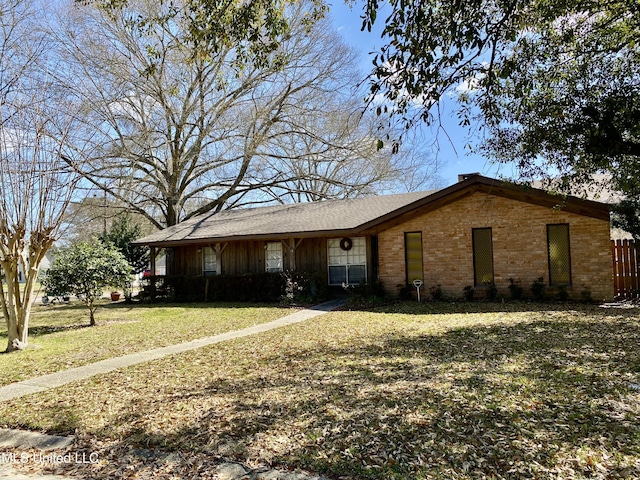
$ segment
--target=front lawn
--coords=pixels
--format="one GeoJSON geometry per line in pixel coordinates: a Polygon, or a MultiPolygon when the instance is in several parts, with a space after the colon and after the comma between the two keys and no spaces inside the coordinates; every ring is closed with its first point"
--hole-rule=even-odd
{"type": "Polygon", "coordinates": [[[67,471],[79,469],[90,478],[123,478],[131,471],[143,478],[213,478],[216,464],[233,459],[253,465],[266,464],[285,469],[305,469],[335,479],[522,479],[640,478],[640,323],[637,311],[575,306],[539,306],[532,309],[527,304],[430,304],[419,307],[405,303],[368,312],[333,312],[310,321],[122,370],[0,406],[0,425],[61,433],[77,433],[84,452],[97,452],[101,462],[90,466],[64,465],[67,471]]]}
{"type": "MultiPolygon", "coordinates": [[[[0,386],[52,372],[79,366],[104,359],[159,347],[166,346],[274,320],[292,312],[287,308],[277,308],[272,305],[222,304],[181,304],[177,305],[108,303],[104,301],[96,316],[98,325],[89,328],[88,310],[80,302],[70,305],[34,306],[29,335],[29,348],[24,351],[8,354],[0,353],[0,386]]],[[[3,319],[0,325],[0,352],[5,350],[7,339],[6,324],[3,319]]]]}

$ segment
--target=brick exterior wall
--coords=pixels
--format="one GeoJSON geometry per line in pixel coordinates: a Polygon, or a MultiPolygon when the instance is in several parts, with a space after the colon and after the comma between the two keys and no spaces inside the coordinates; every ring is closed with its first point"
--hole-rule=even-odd
{"type": "MultiPolygon", "coordinates": [[[[379,279],[388,293],[398,293],[397,285],[405,285],[404,232],[422,232],[424,288],[427,295],[431,286],[440,285],[446,296],[460,298],[466,285],[474,285],[472,241],[472,228],[492,227],[494,280],[500,294],[509,299],[509,278],[519,281],[525,296],[531,296],[529,285],[541,276],[550,294],[547,246],[547,224],[569,223],[572,285],[566,288],[571,298],[580,299],[582,290],[590,290],[593,300],[612,299],[613,293],[609,222],[476,191],[476,193],[430,212],[420,215],[379,233],[379,279]]],[[[483,297],[482,290],[476,287],[476,297],[483,297]]]]}

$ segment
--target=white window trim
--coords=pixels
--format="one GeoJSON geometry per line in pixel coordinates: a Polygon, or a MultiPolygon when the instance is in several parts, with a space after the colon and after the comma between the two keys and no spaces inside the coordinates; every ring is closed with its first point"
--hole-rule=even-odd
{"type": "Polygon", "coordinates": [[[217,266],[218,262],[217,254],[214,248],[209,246],[206,246],[201,248],[202,256],[202,272],[203,276],[208,276],[217,275],[217,270],[218,270],[217,266]],[[213,270],[209,269],[206,269],[205,252],[208,248],[215,260],[215,265],[213,270]]]}
{"type": "Polygon", "coordinates": [[[265,245],[265,272],[282,272],[284,263],[284,255],[282,242],[278,241],[279,242],[267,242],[265,245]],[[270,246],[277,246],[280,247],[272,251],[279,252],[279,259],[279,266],[275,267],[270,267],[269,262],[269,256],[270,246]]]}
{"type": "Polygon", "coordinates": [[[368,270],[366,250],[366,237],[351,237],[352,243],[356,240],[362,240],[364,243],[364,263],[349,263],[347,252],[347,263],[331,263],[330,248],[330,242],[335,241],[340,242],[341,238],[332,238],[327,240],[327,278],[329,286],[341,286],[343,283],[331,283],[330,267],[344,267],[345,271],[346,285],[358,285],[361,283],[350,282],[349,275],[349,266],[364,266],[364,276],[365,282],[368,277],[368,270]]]}

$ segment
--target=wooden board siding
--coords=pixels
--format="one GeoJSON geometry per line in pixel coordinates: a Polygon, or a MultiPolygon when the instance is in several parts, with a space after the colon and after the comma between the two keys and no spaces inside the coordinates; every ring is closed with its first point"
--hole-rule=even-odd
{"type": "Polygon", "coordinates": [[[296,250],[296,263],[298,271],[314,272],[327,273],[327,238],[308,238],[302,240],[302,241],[296,250]]]}
{"type": "MultiPolygon", "coordinates": [[[[233,242],[227,243],[222,253],[222,274],[228,274],[255,273],[265,271],[265,242],[257,241],[249,241],[245,242],[233,242]]],[[[284,262],[287,262],[287,251],[283,249],[284,262]]]]}
{"type": "MultiPolygon", "coordinates": [[[[217,260],[222,262],[222,274],[229,274],[265,272],[265,242],[259,241],[248,241],[246,242],[230,242],[223,245],[222,258],[217,260]]],[[[202,275],[202,248],[209,246],[213,248],[216,244],[203,244],[174,247],[169,274],[177,275],[196,276],[202,275]]],[[[284,261],[288,262],[288,252],[283,248],[284,261]]]]}
{"type": "MultiPolygon", "coordinates": [[[[268,242],[260,240],[253,240],[241,242],[227,242],[222,253],[222,273],[226,275],[234,275],[246,273],[260,273],[265,271],[265,247],[268,242]]],[[[328,277],[327,264],[327,238],[312,238],[296,239],[295,263],[297,272],[311,272],[320,274],[327,281],[328,277]]],[[[178,275],[197,276],[202,275],[202,248],[208,245],[189,245],[173,248],[170,258],[171,266],[168,275],[178,275]]],[[[366,237],[367,253],[367,278],[369,282],[376,279],[378,270],[376,263],[377,257],[373,249],[371,237],[366,237]]],[[[288,243],[284,242],[282,248],[284,270],[289,270],[290,261],[288,243]]]]}
{"type": "Polygon", "coordinates": [[[192,245],[172,248],[167,250],[167,275],[178,275],[195,276],[202,275],[202,256],[200,247],[192,245]]]}
{"type": "MultiPolygon", "coordinates": [[[[266,241],[255,241],[231,242],[226,243],[220,259],[223,274],[260,273],[265,271],[265,251],[266,241]]],[[[296,244],[295,259],[296,271],[305,272],[317,272],[327,279],[327,238],[313,238],[295,239],[296,244]]],[[[177,275],[197,276],[202,275],[202,248],[208,245],[204,244],[173,247],[170,259],[171,267],[168,274],[177,275]]],[[[371,238],[366,236],[367,254],[367,274],[369,281],[376,276],[377,268],[373,263],[375,259],[371,244],[371,238]]],[[[283,242],[283,265],[285,270],[289,270],[290,260],[290,254],[287,245],[283,242]]]]}

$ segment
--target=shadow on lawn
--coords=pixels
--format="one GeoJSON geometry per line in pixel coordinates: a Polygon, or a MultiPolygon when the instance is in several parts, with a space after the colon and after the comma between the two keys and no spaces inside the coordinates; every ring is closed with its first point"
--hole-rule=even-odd
{"type": "Polygon", "coordinates": [[[91,327],[87,322],[82,324],[60,325],[45,325],[33,326],[29,328],[29,335],[35,337],[43,335],[56,333],[60,332],[67,331],[79,330],[91,327]]]}
{"type": "MultiPolygon", "coordinates": [[[[396,331],[366,338],[347,331],[339,341],[264,344],[219,370],[210,348],[189,355],[206,367],[183,368],[184,383],[152,386],[123,407],[98,437],[112,439],[100,454],[102,464],[82,473],[88,478],[116,478],[134,463],[139,474],[158,472],[182,478],[204,478],[222,460],[266,463],[279,468],[304,469],[335,479],[528,478],[640,478],[640,370],[640,322],[635,311],[584,307],[577,316],[541,307],[541,314],[519,323],[504,322],[457,328],[433,335],[396,331]],[[159,460],[170,450],[182,460],[170,466],[159,460]],[[133,451],[148,452],[136,457],[133,451]]],[[[82,415],[69,398],[54,408],[53,431],[60,433],[74,432],[82,415]]],[[[321,331],[321,320],[318,329],[303,330],[329,336],[333,331],[321,331]]]]}
{"type": "Polygon", "coordinates": [[[598,304],[590,304],[571,302],[560,302],[506,301],[502,302],[476,301],[472,302],[458,301],[425,301],[421,302],[406,300],[402,301],[395,301],[383,304],[373,304],[359,303],[353,304],[347,303],[341,310],[365,311],[377,313],[394,313],[424,315],[429,314],[482,313],[495,312],[511,313],[518,312],[537,312],[554,311],[558,312],[575,311],[591,313],[597,312],[609,315],[617,315],[621,314],[640,315],[640,305],[633,308],[624,308],[625,304],[609,304],[606,308],[598,304]]]}
{"type": "Polygon", "coordinates": [[[135,299],[130,302],[121,301],[106,303],[100,308],[125,309],[137,308],[154,309],[164,309],[173,307],[189,309],[216,308],[242,309],[247,308],[272,308],[280,306],[287,307],[277,302],[270,303],[260,302],[168,302],[149,302],[135,299]]]}
{"type": "MultiPolygon", "coordinates": [[[[67,331],[80,330],[91,326],[87,323],[83,324],[59,325],[45,325],[33,326],[29,328],[29,337],[38,337],[44,335],[67,331]]],[[[0,332],[0,338],[7,338],[9,333],[5,330],[0,332]]],[[[1,353],[5,353],[3,350],[1,353]]]]}
{"type": "MultiPolygon", "coordinates": [[[[89,327],[87,308],[83,303],[75,302],[70,304],[46,305],[37,304],[39,310],[36,311],[38,315],[49,310],[55,311],[55,315],[65,321],[62,315],[66,312],[80,313],[82,315],[78,322],[80,323],[66,324],[58,324],[50,319],[51,323],[46,323],[40,318],[36,319],[39,324],[33,325],[34,319],[29,328],[29,335],[34,337],[61,332],[83,329],[89,327]]],[[[150,309],[166,309],[175,307],[186,309],[221,308],[228,309],[265,308],[274,308],[279,304],[251,303],[148,303],[136,301],[129,303],[124,301],[104,303],[100,304],[98,312],[103,310],[110,311],[124,310],[129,311],[138,308],[147,310],[150,309]]],[[[8,338],[8,331],[5,329],[0,331],[0,338],[8,338]]],[[[101,322],[99,320],[99,326],[110,322],[109,320],[101,322]]]]}
{"type": "MultiPolygon", "coordinates": [[[[59,323],[62,322],[69,322],[68,318],[64,319],[62,312],[84,312],[86,308],[84,304],[76,303],[74,304],[42,305],[36,303],[37,309],[32,310],[35,315],[32,315],[29,327],[29,337],[36,337],[60,332],[77,330],[89,327],[88,320],[82,319],[82,323],[59,323]],[[47,318],[43,321],[42,314],[55,311],[55,319],[47,318]]],[[[5,329],[0,332],[0,338],[7,338],[8,334],[5,323],[5,329]]]]}
{"type": "Polygon", "coordinates": [[[243,358],[235,371],[212,381],[185,383],[184,388],[129,406],[129,416],[118,421],[130,425],[124,444],[173,450],[189,455],[271,464],[281,468],[304,468],[337,479],[504,478],[585,478],[589,477],[640,478],[640,398],[633,384],[640,381],[640,325],[635,315],[624,315],[614,321],[602,316],[585,316],[571,320],[554,319],[454,329],[437,335],[396,334],[363,342],[356,338],[349,345],[256,351],[254,360],[243,358]],[[145,426],[148,416],[173,414],[184,407],[199,412],[196,419],[169,434],[145,426]]]}

